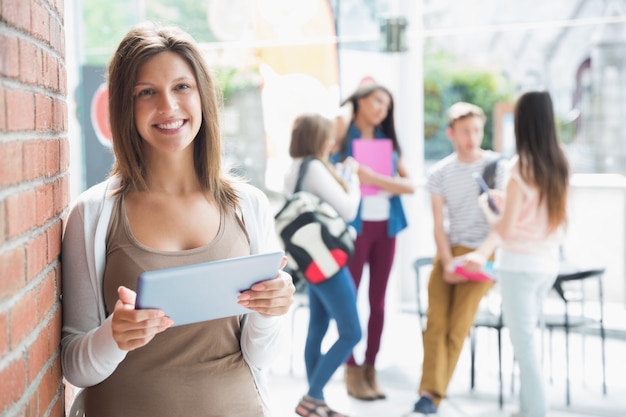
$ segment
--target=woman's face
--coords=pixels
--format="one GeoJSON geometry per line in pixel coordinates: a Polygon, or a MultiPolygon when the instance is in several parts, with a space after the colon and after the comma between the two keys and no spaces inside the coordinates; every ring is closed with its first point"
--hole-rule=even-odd
{"type": "Polygon", "coordinates": [[[134,109],[135,123],[138,131],[144,142],[144,149],[149,155],[151,151],[158,153],[176,153],[187,149],[192,152],[194,148],[189,146],[193,141],[199,131],[202,120],[202,111],[200,97],[194,72],[184,59],[174,52],[167,51],[158,54],[148,60],[140,66],[134,92],[135,102],[134,109]]]}
{"type": "Polygon", "coordinates": [[[358,109],[359,115],[365,118],[373,126],[379,126],[387,116],[391,103],[391,99],[385,91],[377,89],[367,96],[358,100],[358,109]]]}

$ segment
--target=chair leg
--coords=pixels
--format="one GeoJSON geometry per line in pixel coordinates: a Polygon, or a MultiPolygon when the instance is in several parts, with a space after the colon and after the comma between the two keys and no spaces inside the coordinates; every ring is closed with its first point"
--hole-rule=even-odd
{"type": "Polygon", "coordinates": [[[503,409],[503,386],[502,363],[502,352],[501,333],[501,329],[497,329],[498,347],[498,355],[499,377],[499,405],[500,409],[503,409]]]}
{"type": "Polygon", "coordinates": [[[601,337],[602,359],[602,363],[603,385],[603,393],[606,397],[607,392],[606,377],[606,363],[605,342],[605,331],[603,323],[601,323],[600,327],[601,337]]]}
{"type": "Polygon", "coordinates": [[[549,377],[550,383],[553,383],[553,351],[552,347],[553,343],[553,338],[552,329],[549,329],[549,352],[550,362],[549,377]]]}
{"type": "Polygon", "coordinates": [[[565,325],[565,335],[566,341],[565,339],[566,353],[565,357],[566,365],[566,406],[570,406],[571,401],[570,394],[570,376],[569,361],[570,363],[569,356],[569,326],[565,325]]]}
{"type": "Polygon", "coordinates": [[[599,322],[600,326],[602,357],[603,386],[603,394],[606,395],[607,393],[606,378],[606,363],[605,340],[604,315],[604,300],[602,280],[602,276],[601,275],[598,281],[599,289],[600,311],[600,318],[599,322]]]}
{"type": "Polygon", "coordinates": [[[474,390],[475,386],[475,351],[476,337],[475,335],[476,329],[472,329],[470,333],[470,346],[471,350],[470,351],[471,359],[470,382],[470,386],[471,390],[474,390]]]}

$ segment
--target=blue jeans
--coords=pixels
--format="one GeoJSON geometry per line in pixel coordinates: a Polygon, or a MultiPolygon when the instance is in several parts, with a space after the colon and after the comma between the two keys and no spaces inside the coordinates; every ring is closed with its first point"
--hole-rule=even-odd
{"type": "Polygon", "coordinates": [[[310,315],[308,331],[305,347],[305,362],[309,389],[307,394],[313,398],[324,399],[323,390],[334,373],[346,360],[350,355],[354,346],[361,340],[361,329],[356,304],[356,291],[354,282],[346,266],[330,279],[317,285],[308,284],[310,315]],[[323,353],[321,349],[322,342],[328,330],[331,318],[335,320],[338,334],[338,338],[328,351],[323,353]]]}
{"type": "Polygon", "coordinates": [[[543,373],[537,347],[536,332],[543,301],[556,279],[555,275],[530,272],[518,272],[500,270],[496,272],[501,287],[503,319],[505,324],[509,329],[511,340],[519,367],[520,379],[520,412],[523,417],[546,417],[548,409],[543,373]]]}

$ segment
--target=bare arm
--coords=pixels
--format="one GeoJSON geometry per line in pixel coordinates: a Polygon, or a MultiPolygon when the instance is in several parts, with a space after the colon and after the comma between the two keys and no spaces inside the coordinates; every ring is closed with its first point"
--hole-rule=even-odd
{"type": "MultiPolygon", "coordinates": [[[[497,246],[504,240],[508,239],[512,234],[516,220],[519,216],[523,200],[523,191],[519,184],[515,179],[511,179],[507,184],[506,189],[505,203],[501,209],[502,213],[501,216],[495,217],[491,214],[486,217],[492,220],[492,227],[491,231],[479,248],[465,256],[466,268],[471,271],[476,271],[482,268],[497,246]]],[[[489,207],[485,208],[483,203],[483,210],[489,210],[489,207]]]]}
{"type": "Polygon", "coordinates": [[[404,194],[411,194],[415,192],[415,187],[408,175],[401,158],[398,158],[397,166],[398,174],[397,176],[391,177],[377,173],[370,168],[361,164],[358,171],[359,177],[361,184],[369,185],[373,185],[390,193],[395,195],[404,194]]]}

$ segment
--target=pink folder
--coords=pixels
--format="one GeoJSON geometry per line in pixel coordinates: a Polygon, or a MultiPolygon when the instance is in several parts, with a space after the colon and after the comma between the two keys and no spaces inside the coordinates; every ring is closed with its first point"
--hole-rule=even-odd
{"type": "MultiPolygon", "coordinates": [[[[358,163],[369,167],[377,173],[388,176],[392,176],[393,172],[392,162],[392,158],[393,147],[391,139],[355,139],[352,143],[352,150],[353,156],[358,163]]],[[[361,185],[361,196],[367,196],[379,194],[380,188],[370,185],[361,185]]]]}
{"type": "Polygon", "coordinates": [[[461,264],[457,265],[454,272],[458,274],[463,276],[469,280],[474,281],[495,281],[493,266],[493,264],[490,260],[485,266],[483,270],[476,273],[469,272],[465,270],[461,264]]]}

